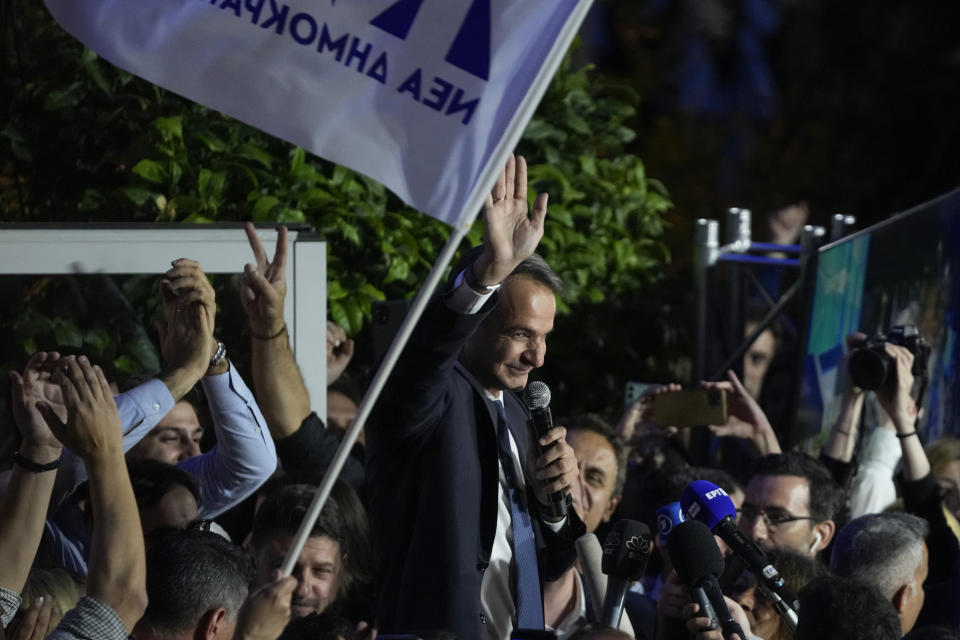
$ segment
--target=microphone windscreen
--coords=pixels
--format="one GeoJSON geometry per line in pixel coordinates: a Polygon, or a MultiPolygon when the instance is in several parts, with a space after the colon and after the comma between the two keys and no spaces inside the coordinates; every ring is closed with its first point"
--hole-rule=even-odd
{"type": "Polygon", "coordinates": [[[589,533],[577,539],[575,544],[582,571],[584,586],[589,595],[588,600],[593,603],[594,611],[594,619],[600,619],[602,607],[606,592],[607,584],[607,577],[601,570],[603,551],[599,541],[595,534],[589,533]]]}
{"type": "Polygon", "coordinates": [[[551,399],[551,393],[549,388],[543,381],[532,381],[523,389],[523,399],[525,404],[529,410],[542,409],[550,406],[551,399]]]}
{"type": "Polygon", "coordinates": [[[652,548],[650,530],[645,524],[634,520],[620,519],[610,529],[603,544],[602,569],[607,576],[620,578],[626,580],[636,580],[642,577],[652,548]]]}
{"type": "Polygon", "coordinates": [[[736,520],[736,509],[734,503],[723,489],[706,480],[696,480],[688,485],[684,490],[680,501],[683,509],[688,518],[696,519],[706,525],[712,531],[720,521],[729,516],[736,520]]]}
{"type": "Polygon", "coordinates": [[[686,520],[680,502],[676,501],[660,507],[657,511],[657,519],[658,531],[660,538],[660,544],[665,547],[669,545],[669,535],[674,526],[686,520]]]}
{"type": "Polygon", "coordinates": [[[710,530],[702,523],[696,520],[689,520],[675,526],[670,535],[669,557],[678,575],[686,586],[696,587],[708,576],[718,577],[724,570],[724,559],[710,530]]]}

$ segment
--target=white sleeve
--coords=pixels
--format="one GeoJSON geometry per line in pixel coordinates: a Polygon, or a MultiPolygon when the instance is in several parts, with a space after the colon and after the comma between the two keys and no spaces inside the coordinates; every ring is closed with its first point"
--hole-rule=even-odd
{"type": "Polygon", "coordinates": [[[489,287],[488,293],[478,293],[467,284],[465,277],[465,271],[461,271],[455,280],[452,291],[446,300],[447,307],[453,311],[466,315],[471,315],[477,313],[487,301],[499,285],[489,287]]]}
{"type": "Polygon", "coordinates": [[[867,514],[881,512],[896,500],[897,496],[894,480],[894,474],[901,457],[901,447],[894,430],[882,427],[875,427],[866,439],[860,461],[850,489],[849,503],[852,518],[867,514]]]}
{"type": "Polygon", "coordinates": [[[189,472],[197,481],[201,501],[199,514],[201,518],[211,518],[236,505],[250,495],[273,474],[277,465],[276,450],[264,418],[249,389],[232,365],[226,373],[202,379],[215,429],[217,444],[208,452],[180,462],[178,466],[189,472]]]}

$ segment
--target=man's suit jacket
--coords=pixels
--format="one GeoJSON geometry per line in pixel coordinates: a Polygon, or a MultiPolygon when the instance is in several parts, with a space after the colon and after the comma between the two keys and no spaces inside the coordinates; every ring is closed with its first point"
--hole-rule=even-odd
{"type": "MultiPolygon", "coordinates": [[[[371,506],[373,537],[376,543],[381,583],[377,625],[381,634],[443,629],[456,632],[464,640],[482,640],[485,622],[480,603],[481,582],[488,563],[496,530],[499,471],[496,435],[497,407],[456,361],[461,348],[494,306],[496,294],[477,315],[455,314],[438,295],[428,307],[375,409],[374,420],[367,433],[367,475],[371,506]]],[[[539,568],[542,580],[556,579],[577,559],[573,541],[584,529],[572,510],[559,534],[544,526],[537,530],[539,568]]],[[[513,393],[503,393],[509,426],[524,461],[531,440],[526,432],[527,410],[513,393]]]]}

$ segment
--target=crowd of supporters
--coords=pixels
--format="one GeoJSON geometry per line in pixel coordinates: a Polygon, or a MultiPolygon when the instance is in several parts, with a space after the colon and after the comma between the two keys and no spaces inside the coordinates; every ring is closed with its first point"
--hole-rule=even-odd
{"type": "MultiPolygon", "coordinates": [[[[650,640],[729,638],[729,630],[714,623],[679,570],[657,518],[696,480],[710,480],[735,504],[738,531],[760,548],[798,599],[798,620],[792,624],[765,583],[721,538],[715,542],[725,561],[716,578],[742,639],[960,638],[960,442],[949,437],[922,446],[914,395],[913,353],[898,345],[884,347],[897,373],[874,394],[847,383],[840,415],[824,441],[785,451],[758,401],[765,371],[745,363],[744,384],[730,371],[727,381],[703,384],[727,393],[728,422],[709,426],[714,438],[728,442],[706,461],[692,455],[690,431],[656,421],[655,398],[678,390],[674,384],[649,390],[619,416],[608,407],[560,419],[545,433],[532,434],[526,405],[517,398],[532,371],[543,365],[562,283],[535,252],[548,210],[545,195],[529,207],[525,162],[511,158],[484,208],[485,243],[465,256],[430,303],[357,444],[286,577],[282,571],[318,486],[357,410],[357,399],[331,388],[323,418],[314,412],[284,325],[286,233],[282,228],[271,259],[251,226],[246,229],[255,260],[243,268],[241,298],[249,326],[252,380],[244,381],[230,361],[230,347],[215,338],[217,300],[199,262],[179,258],[161,275],[163,372],[156,379],[128,381],[90,353],[50,345],[10,375],[12,424],[20,445],[4,471],[0,501],[0,606],[5,637],[118,639],[231,638],[259,639],[492,638],[628,636],[650,640]],[[655,533],[645,574],[628,586],[618,630],[607,626],[581,544],[586,535],[605,541],[612,524],[624,518],[645,523],[655,533]],[[861,418],[865,404],[876,406],[877,425],[861,418]],[[557,509],[557,493],[569,495],[569,510],[557,509]]],[[[332,385],[349,365],[355,347],[340,327],[327,322],[327,373],[332,385]]]]}

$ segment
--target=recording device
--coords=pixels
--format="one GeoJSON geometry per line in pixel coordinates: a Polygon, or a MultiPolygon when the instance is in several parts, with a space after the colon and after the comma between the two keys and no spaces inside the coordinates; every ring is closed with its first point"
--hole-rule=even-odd
{"type": "Polygon", "coordinates": [[[741,638],[745,638],[742,628],[733,618],[728,609],[717,581],[724,568],[724,560],[710,530],[702,523],[696,520],[690,520],[679,524],[672,531],[669,552],[670,559],[680,579],[690,589],[691,597],[700,605],[700,615],[711,619],[712,628],[721,628],[724,638],[729,639],[734,632],[741,638]]]}
{"type": "MultiPolygon", "coordinates": [[[[607,584],[607,577],[601,570],[603,550],[595,534],[587,533],[578,538],[575,542],[578,558],[580,562],[582,583],[586,594],[586,599],[591,608],[587,619],[594,620],[600,620],[603,614],[602,610],[607,584]]],[[[626,620],[621,617],[621,622],[619,629],[633,636],[634,632],[628,616],[626,620]]]]}
{"type": "Polygon", "coordinates": [[[373,362],[380,362],[386,354],[401,326],[410,306],[410,301],[401,299],[399,300],[373,301],[371,307],[371,339],[373,362]]]}
{"type": "Polygon", "coordinates": [[[649,528],[644,524],[633,520],[621,519],[612,526],[604,542],[601,564],[603,573],[608,577],[600,623],[615,628],[619,628],[623,610],[624,600],[631,583],[641,578],[647,565],[651,550],[651,538],[649,528]]]}
{"type": "Polygon", "coordinates": [[[726,391],[722,389],[690,389],[692,390],[668,391],[653,396],[654,409],[653,414],[654,419],[659,425],[682,427],[710,425],[711,424],[722,425],[727,422],[727,404],[726,391]]]}
{"type": "Polygon", "coordinates": [[[681,505],[687,517],[697,520],[722,539],[747,566],[756,577],[760,584],[777,597],[772,599],[775,607],[778,612],[790,626],[795,627],[797,620],[798,601],[787,589],[782,578],[777,570],[769,561],[760,547],[746,538],[735,523],[736,510],[732,501],[724,490],[711,482],[703,480],[697,480],[689,484],[681,496],[681,505]]]}
{"type": "Polygon", "coordinates": [[[643,395],[643,393],[650,385],[644,383],[629,381],[625,384],[624,399],[624,410],[629,409],[630,406],[643,395]]]}
{"type": "Polygon", "coordinates": [[[673,528],[682,522],[686,521],[686,517],[683,512],[680,501],[672,502],[659,508],[656,513],[658,530],[660,538],[660,545],[665,548],[669,546],[669,536],[673,528]]]}
{"type": "Polygon", "coordinates": [[[925,374],[931,349],[928,343],[920,334],[916,326],[910,325],[892,326],[886,334],[879,333],[869,337],[860,347],[851,350],[849,361],[849,370],[852,382],[858,387],[867,390],[876,390],[895,378],[896,374],[896,366],[893,360],[885,350],[885,342],[907,348],[914,356],[912,371],[915,378],[925,374]]]}
{"type": "Polygon", "coordinates": [[[607,578],[601,569],[603,550],[595,534],[587,533],[576,540],[575,544],[582,571],[582,576],[584,588],[588,595],[587,600],[592,603],[593,619],[599,620],[602,614],[602,605],[607,585],[607,578]]]}
{"type": "MultiPolygon", "coordinates": [[[[549,387],[541,381],[531,381],[523,391],[523,400],[531,414],[531,420],[538,438],[542,437],[553,428],[553,423],[550,409],[551,393],[549,387]]],[[[570,497],[566,491],[562,490],[548,495],[553,517],[560,518],[566,517],[570,497]]]]}

